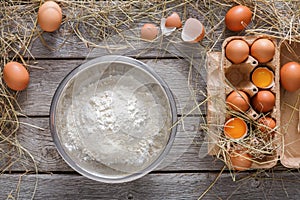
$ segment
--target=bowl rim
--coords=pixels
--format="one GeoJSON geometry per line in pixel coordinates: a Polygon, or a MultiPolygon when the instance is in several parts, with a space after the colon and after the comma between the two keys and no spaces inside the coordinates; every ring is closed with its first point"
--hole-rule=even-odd
{"type": "Polygon", "coordinates": [[[72,169],[76,171],[80,174],[90,179],[106,183],[122,183],[132,181],[142,177],[155,169],[164,159],[169,152],[174,142],[177,131],[177,109],[175,99],[172,92],[164,80],[150,67],[146,64],[140,61],[130,57],[118,55],[107,55],[91,59],[79,65],[70,71],[63,79],[59,84],[53,96],[51,103],[49,112],[50,116],[49,122],[50,130],[53,140],[57,149],[59,153],[63,159],[72,169]],[[56,119],[55,115],[59,100],[65,88],[69,82],[75,76],[83,70],[100,63],[124,63],[136,67],[145,71],[157,81],[158,81],[162,89],[165,93],[168,99],[172,121],[172,125],[170,133],[169,138],[163,150],[155,160],[149,165],[145,169],[119,177],[115,177],[109,178],[105,175],[103,177],[89,172],[82,167],[79,166],[68,154],[61,143],[55,124],[56,119]]]}

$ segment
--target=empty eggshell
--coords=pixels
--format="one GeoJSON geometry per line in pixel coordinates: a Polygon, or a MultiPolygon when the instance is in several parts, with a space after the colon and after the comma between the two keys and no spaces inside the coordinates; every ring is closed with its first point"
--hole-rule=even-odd
{"type": "Polygon", "coordinates": [[[188,42],[194,43],[198,42],[203,39],[205,34],[205,30],[203,24],[198,20],[194,18],[189,18],[185,23],[183,27],[182,33],[181,36],[183,41],[188,42]]]}
{"type": "Polygon", "coordinates": [[[46,31],[47,32],[52,32],[56,30],[60,27],[62,20],[62,11],[59,5],[53,1],[47,1],[39,8],[38,15],[38,22],[42,30],[46,31]]]}
{"type": "Polygon", "coordinates": [[[249,46],[244,40],[236,39],[231,41],[226,45],[225,50],[225,54],[226,56],[232,63],[237,64],[244,62],[248,57],[249,55],[249,46]]]}
{"type": "Polygon", "coordinates": [[[6,64],[3,69],[3,77],[4,81],[8,87],[12,89],[12,90],[19,91],[23,90],[28,86],[29,82],[29,74],[25,67],[21,64],[17,62],[10,62],[6,64]]]}
{"type": "Polygon", "coordinates": [[[258,60],[258,62],[263,63],[269,62],[274,57],[275,53],[275,47],[274,43],[270,40],[265,38],[262,38],[255,41],[254,42],[251,47],[251,54],[254,58],[258,60]]]}
{"type": "Polygon", "coordinates": [[[170,28],[174,27],[179,28],[183,25],[182,24],[181,20],[179,16],[176,12],[173,12],[171,15],[166,18],[165,27],[170,28]]]}
{"type": "Polygon", "coordinates": [[[290,91],[288,92],[293,92],[299,89],[300,87],[300,64],[296,62],[288,62],[281,67],[280,72],[280,80],[281,84],[285,90],[290,91]]]}
{"type": "Polygon", "coordinates": [[[167,20],[166,18],[162,18],[161,21],[160,28],[161,26],[162,35],[168,36],[177,29],[175,28],[177,27],[166,27],[166,20],[167,20]]]}
{"type": "Polygon", "coordinates": [[[148,24],[144,24],[144,25],[141,29],[141,38],[147,40],[154,40],[157,36],[159,32],[158,28],[157,26],[153,24],[147,23],[148,24]]]}
{"type": "Polygon", "coordinates": [[[227,28],[232,31],[241,31],[251,22],[252,14],[251,10],[247,7],[245,6],[240,5],[232,7],[226,14],[225,17],[225,23],[227,28]]]}

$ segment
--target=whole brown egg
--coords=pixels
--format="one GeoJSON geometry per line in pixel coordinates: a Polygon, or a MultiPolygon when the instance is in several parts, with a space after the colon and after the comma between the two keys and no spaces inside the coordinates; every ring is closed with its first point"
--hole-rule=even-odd
{"type": "Polygon", "coordinates": [[[261,63],[265,63],[271,61],[273,58],[275,54],[275,47],[274,43],[270,40],[265,38],[262,38],[255,41],[254,42],[251,46],[251,55],[261,63]]]}
{"type": "Polygon", "coordinates": [[[62,11],[60,7],[56,2],[52,1],[47,1],[39,8],[38,13],[38,24],[40,25],[41,29],[47,32],[52,32],[56,30],[60,27],[62,20],[62,11]]]}
{"type": "Polygon", "coordinates": [[[245,6],[239,5],[233,7],[226,13],[225,18],[225,23],[227,28],[232,31],[241,31],[246,27],[247,27],[250,22],[251,22],[252,14],[251,10],[247,7],[245,6]]]}
{"type": "Polygon", "coordinates": [[[245,150],[241,150],[243,149],[239,150],[235,150],[231,152],[230,157],[230,162],[232,169],[239,171],[243,171],[247,170],[251,168],[253,162],[252,159],[253,159],[251,155],[245,150]]]}
{"type": "Polygon", "coordinates": [[[260,112],[265,113],[270,111],[274,108],[275,104],[275,96],[271,91],[265,90],[261,90],[263,91],[259,91],[252,99],[252,105],[254,109],[258,112],[260,112]]]}
{"type": "Polygon", "coordinates": [[[250,102],[249,98],[245,92],[241,91],[233,91],[227,96],[226,101],[227,105],[232,109],[238,111],[242,111],[244,112],[248,110],[250,106],[250,102]]]}
{"type": "Polygon", "coordinates": [[[23,90],[28,86],[29,82],[29,74],[25,67],[21,64],[17,62],[9,62],[4,66],[3,73],[3,77],[4,81],[8,87],[12,89],[12,90],[19,91],[23,90]]]}
{"type": "Polygon", "coordinates": [[[244,40],[238,39],[236,39],[231,41],[226,45],[225,50],[225,54],[226,56],[232,63],[237,64],[244,62],[248,57],[249,55],[249,46],[244,40]]]}
{"type": "Polygon", "coordinates": [[[299,89],[300,87],[300,64],[296,62],[288,62],[281,67],[280,74],[280,80],[281,84],[284,88],[286,90],[290,92],[293,92],[299,89]]]}

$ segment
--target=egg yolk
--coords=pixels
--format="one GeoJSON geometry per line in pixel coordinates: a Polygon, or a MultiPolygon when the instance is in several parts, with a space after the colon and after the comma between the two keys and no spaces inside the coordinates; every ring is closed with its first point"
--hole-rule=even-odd
{"type": "Polygon", "coordinates": [[[265,88],[269,86],[273,83],[273,72],[266,68],[257,68],[252,74],[252,81],[256,86],[261,88],[265,88]]]}
{"type": "Polygon", "coordinates": [[[225,123],[224,130],[224,132],[227,137],[234,139],[238,139],[242,137],[246,134],[247,130],[247,127],[246,122],[239,118],[233,118],[229,120],[225,123]]]}

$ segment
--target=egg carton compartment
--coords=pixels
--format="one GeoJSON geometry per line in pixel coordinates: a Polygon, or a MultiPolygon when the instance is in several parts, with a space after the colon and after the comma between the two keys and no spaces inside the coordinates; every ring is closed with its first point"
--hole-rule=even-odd
{"type": "MultiPolygon", "coordinates": [[[[284,148],[283,146],[281,157],[280,159],[282,164],[286,167],[291,168],[300,168],[300,135],[299,118],[300,112],[299,114],[300,104],[300,89],[296,90],[298,91],[290,92],[286,91],[282,86],[281,88],[281,125],[282,123],[281,129],[281,133],[284,139],[283,140],[284,148]]],[[[292,42],[294,43],[289,43],[288,41],[284,41],[280,47],[280,66],[282,66],[290,61],[294,61],[300,63],[300,43],[292,42]]]]}
{"type": "MultiPolygon", "coordinates": [[[[241,90],[247,93],[251,99],[259,91],[264,89],[258,87],[252,82],[251,77],[253,71],[259,67],[266,68],[273,72],[274,78],[274,84],[270,87],[266,89],[272,92],[275,96],[276,100],[279,99],[279,79],[275,79],[279,76],[278,62],[279,64],[279,54],[277,45],[276,40],[267,35],[263,35],[259,36],[251,36],[247,37],[243,36],[235,36],[227,38],[223,43],[222,48],[221,69],[225,75],[225,79],[226,85],[225,94],[226,96],[235,90],[241,90]],[[271,40],[275,47],[275,53],[272,59],[267,62],[261,63],[251,55],[250,49],[252,44],[261,38],[271,40]],[[236,40],[241,40],[247,43],[249,47],[249,54],[247,59],[243,62],[239,64],[236,64],[232,62],[227,58],[225,49],[230,42],[236,40]]],[[[247,115],[254,120],[258,119],[261,115],[257,112],[250,105],[250,109],[247,111],[247,115]]],[[[276,119],[277,115],[276,113],[279,107],[275,105],[274,109],[268,114],[272,117],[276,119]]]]}
{"type": "MultiPolygon", "coordinates": [[[[265,35],[260,36],[239,36],[227,38],[224,42],[222,48],[222,52],[208,53],[207,57],[208,79],[208,95],[212,98],[224,98],[221,107],[220,104],[220,99],[217,103],[215,100],[208,102],[208,124],[209,128],[208,137],[209,154],[214,155],[218,154],[220,145],[218,143],[222,135],[224,135],[222,127],[214,127],[214,124],[224,125],[225,121],[232,116],[231,115],[226,108],[226,98],[232,91],[240,90],[246,93],[251,100],[260,90],[270,90],[275,96],[275,105],[271,111],[266,113],[257,112],[252,106],[243,114],[243,118],[247,118],[249,122],[247,127],[251,126],[249,131],[256,131],[257,119],[267,116],[275,119],[277,127],[280,125],[280,105],[279,64],[279,50],[275,39],[265,35]],[[249,47],[257,40],[262,38],[266,38],[273,42],[275,49],[275,54],[271,60],[267,62],[260,62],[252,56],[250,54],[250,50],[247,58],[242,63],[236,64],[232,62],[226,57],[225,49],[228,43],[233,40],[242,40],[246,42],[249,47]],[[253,84],[251,79],[251,75],[254,69],[259,67],[265,67],[271,70],[274,74],[274,84],[270,87],[266,89],[260,88],[253,84]],[[214,65],[219,67],[218,75],[220,83],[224,84],[223,87],[219,87],[219,94],[212,95],[213,85],[216,81],[216,70],[212,70],[214,65]],[[211,81],[211,88],[209,85],[211,81]]],[[[277,164],[279,154],[278,147],[281,141],[279,136],[275,133],[272,144],[272,154],[263,154],[265,155],[255,158],[251,168],[270,168],[277,164]]]]}

